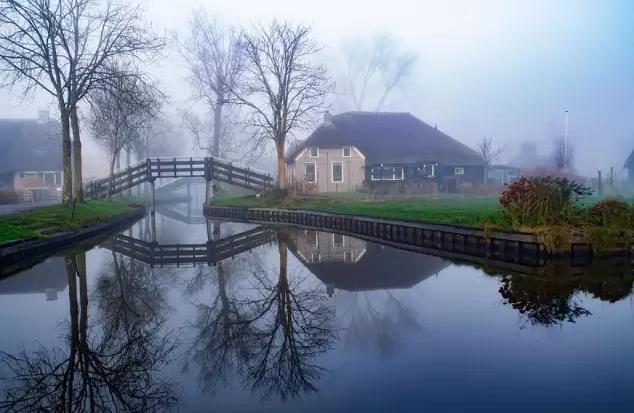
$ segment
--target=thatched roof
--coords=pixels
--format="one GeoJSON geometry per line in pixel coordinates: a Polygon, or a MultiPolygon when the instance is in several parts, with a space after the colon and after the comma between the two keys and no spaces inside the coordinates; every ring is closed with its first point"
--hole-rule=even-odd
{"type": "Polygon", "coordinates": [[[366,246],[366,251],[356,263],[333,262],[311,263],[304,260],[301,255],[296,253],[296,248],[291,241],[289,248],[306,267],[312,273],[324,283],[333,286],[338,289],[352,291],[358,291],[409,288],[414,286],[450,265],[448,261],[438,257],[403,250],[387,246],[383,246],[368,242],[366,246]]]}
{"type": "Polygon", "coordinates": [[[0,174],[23,171],[62,171],[62,149],[59,124],[52,122],[42,122],[35,120],[24,120],[2,119],[0,123],[0,174]]]}
{"type": "Polygon", "coordinates": [[[387,164],[437,162],[447,165],[472,166],[484,166],[484,161],[475,151],[412,115],[408,113],[388,112],[347,112],[329,117],[304,141],[290,152],[286,162],[292,162],[304,148],[315,146],[325,148],[332,147],[355,146],[365,155],[367,164],[387,164]]]}

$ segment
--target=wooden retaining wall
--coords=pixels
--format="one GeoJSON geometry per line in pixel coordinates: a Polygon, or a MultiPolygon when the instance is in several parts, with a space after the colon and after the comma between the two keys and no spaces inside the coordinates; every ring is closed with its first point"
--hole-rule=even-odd
{"type": "MultiPolygon", "coordinates": [[[[430,254],[434,254],[440,251],[449,258],[479,257],[484,259],[533,266],[542,266],[548,259],[565,257],[578,264],[592,261],[592,248],[580,236],[574,236],[571,241],[570,250],[553,254],[548,252],[542,235],[516,232],[493,230],[488,231],[467,226],[427,223],[393,220],[324,212],[285,209],[230,207],[208,205],[203,208],[206,216],[234,221],[242,221],[258,223],[280,223],[314,229],[322,229],[327,231],[347,234],[355,237],[430,254]]],[[[623,243],[618,250],[612,251],[610,255],[634,256],[632,245],[623,243]]]]}

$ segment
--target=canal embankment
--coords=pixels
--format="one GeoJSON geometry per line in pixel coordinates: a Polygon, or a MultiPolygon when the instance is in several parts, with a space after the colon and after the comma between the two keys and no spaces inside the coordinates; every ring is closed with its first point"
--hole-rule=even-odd
{"type": "Polygon", "coordinates": [[[34,263],[46,256],[74,246],[80,242],[111,233],[130,224],[145,214],[144,205],[115,200],[113,201],[92,201],[72,206],[57,205],[44,207],[0,217],[0,275],[12,272],[11,268],[16,265],[24,266],[30,262],[34,263]]]}
{"type": "MultiPolygon", "coordinates": [[[[564,224],[531,226],[527,225],[513,226],[511,220],[496,198],[471,198],[392,200],[350,199],[331,197],[274,200],[260,197],[245,197],[237,198],[223,197],[204,207],[205,214],[210,217],[259,223],[282,223],[332,231],[339,231],[400,247],[430,253],[458,254],[455,258],[471,257],[532,265],[543,265],[545,260],[565,257],[577,262],[589,260],[597,256],[632,256],[634,241],[631,230],[622,226],[591,224],[590,220],[581,220],[582,212],[564,224]]],[[[596,205],[604,206],[600,200],[596,205]]]]}

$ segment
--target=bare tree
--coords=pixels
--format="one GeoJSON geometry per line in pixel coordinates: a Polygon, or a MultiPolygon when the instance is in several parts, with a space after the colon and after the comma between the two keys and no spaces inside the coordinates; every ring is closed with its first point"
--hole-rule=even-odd
{"type": "Polygon", "coordinates": [[[111,181],[107,197],[111,197],[114,187],[114,174],[115,164],[123,148],[132,148],[141,144],[143,135],[142,131],[149,121],[157,114],[160,107],[160,93],[137,72],[132,72],[118,66],[110,68],[109,82],[99,89],[94,89],[90,95],[91,113],[90,123],[97,142],[106,148],[110,155],[110,173],[111,181]]]}
{"type": "Polygon", "coordinates": [[[382,110],[387,99],[397,87],[407,80],[411,73],[417,58],[415,55],[400,51],[397,42],[391,36],[383,34],[375,37],[371,43],[359,41],[350,46],[346,58],[347,62],[346,85],[354,106],[355,110],[365,110],[369,107],[376,111],[382,110]],[[370,89],[379,91],[374,104],[370,105],[367,100],[370,89]]]}
{"type": "Polygon", "coordinates": [[[105,64],[117,58],[140,59],[148,52],[155,52],[163,46],[163,41],[152,33],[143,22],[140,9],[114,0],[99,1],[92,0],[0,0],[0,69],[8,85],[24,84],[26,94],[39,90],[44,91],[55,97],[61,119],[64,169],[63,194],[64,203],[72,199],[73,175],[75,188],[74,196],[82,201],[81,144],[77,107],[79,103],[103,77],[105,64]],[[75,163],[75,170],[71,171],[71,123],[73,128],[75,163]]]}
{"type": "Polygon", "coordinates": [[[189,37],[181,47],[185,58],[190,68],[190,80],[198,99],[204,100],[213,113],[213,143],[210,147],[210,155],[219,157],[221,148],[221,140],[225,140],[227,130],[223,128],[223,107],[229,103],[230,91],[236,87],[240,77],[242,62],[242,53],[238,43],[238,33],[233,27],[227,26],[217,19],[210,19],[205,10],[201,8],[193,13],[189,23],[189,37]]]}
{"type": "Polygon", "coordinates": [[[487,167],[491,166],[492,163],[495,162],[504,151],[506,147],[503,145],[495,146],[491,137],[484,136],[478,143],[478,148],[480,155],[485,162],[487,167]]]}
{"type": "Polygon", "coordinates": [[[277,184],[282,188],[286,187],[285,145],[288,137],[298,128],[306,128],[313,124],[315,113],[324,109],[326,96],[331,89],[331,84],[323,67],[312,64],[311,59],[319,49],[310,38],[311,28],[300,25],[294,25],[284,22],[274,21],[268,26],[256,25],[250,33],[245,33],[240,40],[240,45],[244,54],[245,62],[241,84],[237,88],[232,90],[232,98],[235,102],[248,108],[249,112],[245,123],[252,135],[254,147],[258,148],[271,142],[275,144],[277,155],[277,184]]]}
{"type": "Polygon", "coordinates": [[[560,137],[553,140],[553,161],[555,166],[558,171],[567,171],[571,169],[573,165],[574,157],[574,148],[563,138],[560,137]]]}

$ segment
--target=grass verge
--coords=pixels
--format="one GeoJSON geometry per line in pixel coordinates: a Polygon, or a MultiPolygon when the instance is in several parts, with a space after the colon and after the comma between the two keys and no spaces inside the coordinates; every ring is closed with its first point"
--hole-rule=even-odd
{"type": "Polygon", "coordinates": [[[503,225],[503,215],[497,199],[492,197],[480,198],[450,198],[428,199],[415,198],[407,200],[386,200],[350,198],[342,197],[291,198],[281,201],[264,197],[247,196],[239,197],[227,195],[212,200],[212,204],[224,206],[256,207],[278,207],[293,208],[338,213],[352,214],[382,218],[483,226],[481,225],[503,225]]]}
{"type": "Polygon", "coordinates": [[[61,205],[48,206],[8,215],[0,216],[0,242],[13,240],[28,237],[46,237],[56,233],[80,228],[101,220],[107,219],[133,211],[133,206],[126,202],[119,200],[93,201],[77,204],[74,215],[71,222],[72,207],[61,205]]]}

